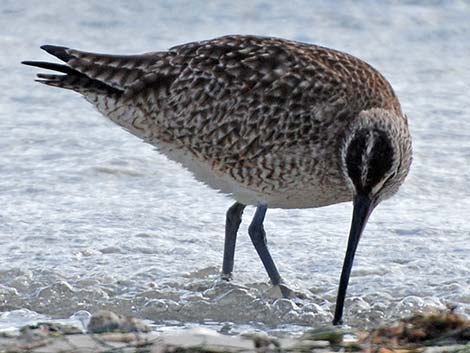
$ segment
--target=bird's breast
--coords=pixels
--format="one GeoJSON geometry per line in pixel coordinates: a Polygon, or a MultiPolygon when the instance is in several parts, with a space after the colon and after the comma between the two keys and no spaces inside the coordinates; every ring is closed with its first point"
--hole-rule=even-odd
{"type": "Polygon", "coordinates": [[[281,156],[269,153],[262,154],[253,159],[233,158],[211,158],[196,151],[158,140],[152,144],[157,146],[158,150],[172,160],[181,164],[194,175],[196,179],[218,191],[231,196],[239,202],[248,205],[266,204],[272,208],[314,208],[351,200],[351,193],[338,166],[338,162],[335,158],[323,159],[317,159],[307,155],[303,158],[296,156],[281,156]]]}

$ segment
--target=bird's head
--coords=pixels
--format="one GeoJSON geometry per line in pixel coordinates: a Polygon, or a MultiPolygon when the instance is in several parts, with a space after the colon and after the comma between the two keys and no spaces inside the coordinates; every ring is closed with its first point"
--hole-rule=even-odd
{"type": "Polygon", "coordinates": [[[369,202],[372,209],[379,203],[395,194],[405,179],[409,171],[412,158],[411,138],[409,134],[407,121],[405,117],[384,109],[371,109],[360,113],[352,125],[343,144],[342,155],[343,169],[356,203],[358,198],[365,202],[369,202]]]}

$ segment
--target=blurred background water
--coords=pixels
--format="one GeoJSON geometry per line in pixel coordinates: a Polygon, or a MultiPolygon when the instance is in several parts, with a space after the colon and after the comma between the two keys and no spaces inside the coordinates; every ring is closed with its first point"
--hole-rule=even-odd
{"type": "Polygon", "coordinates": [[[401,100],[409,120],[414,142],[414,161],[411,174],[397,196],[381,205],[373,214],[360,245],[352,275],[346,307],[346,322],[352,326],[368,326],[432,307],[455,304],[460,312],[470,317],[470,167],[470,3],[466,1],[188,1],[65,1],[1,0],[0,13],[0,329],[8,330],[39,319],[86,321],[89,312],[106,308],[152,320],[157,328],[172,326],[212,325],[230,333],[260,327],[282,332],[309,325],[323,325],[331,320],[352,210],[350,203],[309,210],[268,210],[266,225],[271,251],[285,279],[306,297],[299,303],[269,300],[267,277],[247,235],[247,224],[254,210],[247,209],[237,245],[234,282],[229,284],[216,281],[222,258],[225,211],[233,201],[195,181],[188,172],[103,118],[77,94],[34,84],[34,70],[20,65],[21,60],[51,60],[38,46],[53,43],[90,51],[117,53],[135,53],[162,50],[174,45],[234,33],[268,35],[315,43],[345,51],[368,61],[389,79],[401,100]]]}

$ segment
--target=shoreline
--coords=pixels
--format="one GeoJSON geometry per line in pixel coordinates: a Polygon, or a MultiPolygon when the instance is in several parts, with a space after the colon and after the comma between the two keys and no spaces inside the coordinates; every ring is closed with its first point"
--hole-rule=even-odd
{"type": "Polygon", "coordinates": [[[269,336],[265,333],[256,332],[232,336],[222,334],[206,328],[197,328],[179,331],[159,332],[154,331],[141,320],[131,317],[122,316],[109,311],[100,311],[92,316],[86,332],[74,326],[52,323],[41,323],[24,327],[17,333],[5,332],[0,335],[0,352],[41,352],[48,353],[71,352],[75,353],[90,352],[153,352],[164,353],[177,352],[181,353],[188,352],[198,353],[209,352],[215,353],[220,352],[339,352],[398,353],[415,352],[436,353],[447,352],[470,353],[470,322],[451,310],[437,311],[426,314],[418,314],[369,331],[351,330],[331,326],[307,331],[299,338],[277,338],[269,336]]]}

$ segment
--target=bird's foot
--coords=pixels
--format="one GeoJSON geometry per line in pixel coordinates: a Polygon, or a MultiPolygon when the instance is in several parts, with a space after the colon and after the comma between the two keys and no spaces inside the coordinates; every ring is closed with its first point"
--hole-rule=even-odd
{"type": "Polygon", "coordinates": [[[303,306],[308,296],[303,293],[299,291],[295,291],[290,288],[285,284],[281,282],[281,284],[273,286],[268,293],[269,297],[274,300],[281,299],[288,299],[295,303],[298,306],[303,306]]]}
{"type": "Polygon", "coordinates": [[[297,297],[295,292],[292,290],[286,285],[282,283],[281,284],[273,286],[270,290],[269,292],[269,296],[274,299],[279,299],[283,298],[286,299],[292,299],[297,297]]]}
{"type": "Polygon", "coordinates": [[[333,322],[331,323],[335,326],[341,326],[343,325],[343,321],[342,318],[336,319],[338,318],[334,318],[333,322]]]}
{"type": "Polygon", "coordinates": [[[220,279],[227,282],[231,281],[233,278],[233,277],[232,273],[224,273],[222,272],[220,276],[220,279]]]}

